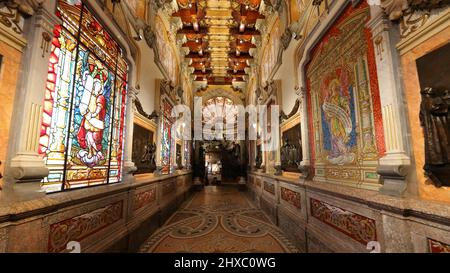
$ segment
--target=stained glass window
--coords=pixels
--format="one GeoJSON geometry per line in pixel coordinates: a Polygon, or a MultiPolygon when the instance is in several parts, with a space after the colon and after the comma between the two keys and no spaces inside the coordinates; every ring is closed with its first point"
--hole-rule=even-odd
{"type": "Polygon", "coordinates": [[[173,119],[171,118],[172,106],[166,99],[162,100],[163,113],[161,127],[162,137],[161,144],[162,142],[161,153],[161,163],[162,171],[161,169],[162,174],[169,174],[171,170],[172,163],[172,155],[171,157],[172,148],[175,144],[174,141],[175,141],[172,137],[172,133],[173,119]]]}
{"type": "Polygon", "coordinates": [[[49,176],[43,180],[43,188],[48,192],[53,192],[96,185],[119,182],[121,178],[123,142],[128,68],[120,47],[97,19],[83,3],[74,5],[62,0],[58,1],[57,15],[63,23],[55,26],[49,65],[40,140],[39,152],[43,157],[50,171],[49,176]]]}

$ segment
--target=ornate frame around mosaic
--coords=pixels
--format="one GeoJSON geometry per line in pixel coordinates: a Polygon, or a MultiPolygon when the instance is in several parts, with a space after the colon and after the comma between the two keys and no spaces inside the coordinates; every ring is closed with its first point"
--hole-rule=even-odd
{"type": "MultiPolygon", "coordinates": [[[[348,4],[335,23],[330,27],[311,53],[311,61],[306,65],[305,73],[307,80],[309,123],[309,131],[311,143],[311,160],[315,170],[314,180],[323,181],[354,186],[359,183],[364,188],[377,190],[380,186],[379,177],[376,171],[378,158],[384,154],[385,148],[380,99],[373,41],[372,35],[365,23],[370,20],[369,5],[364,1],[356,6],[348,4]],[[312,85],[310,71],[312,67],[316,69],[332,67],[337,71],[340,66],[314,65],[317,60],[315,56],[320,49],[325,50],[320,55],[321,61],[332,59],[334,63],[341,60],[346,64],[341,67],[348,69],[352,80],[354,72],[347,66],[350,61],[342,58],[353,58],[355,66],[365,68],[366,81],[356,82],[349,81],[349,86],[353,86],[352,93],[348,103],[354,103],[353,118],[353,125],[358,124],[351,131],[356,133],[354,144],[350,152],[354,154],[354,158],[351,162],[341,165],[328,163],[323,142],[322,112],[318,96],[317,91],[311,96],[312,85]],[[344,47],[345,43],[339,41],[344,39],[348,41],[354,41],[350,48],[346,46],[346,54],[338,55],[339,46],[344,47]],[[368,141],[362,136],[371,136],[372,141],[368,141]],[[338,60],[332,58],[333,54],[338,56],[338,60]],[[356,51],[355,56],[349,54],[356,51]],[[367,91],[362,85],[366,85],[367,91]],[[345,33],[345,29],[350,30],[345,33]],[[367,101],[372,102],[367,105],[367,101]]],[[[325,79],[322,72],[318,74],[322,83],[325,79]]]]}

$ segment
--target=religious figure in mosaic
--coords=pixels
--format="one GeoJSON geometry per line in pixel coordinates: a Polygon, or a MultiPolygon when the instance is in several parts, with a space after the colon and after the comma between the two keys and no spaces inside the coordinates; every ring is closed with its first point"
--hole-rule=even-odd
{"type": "Polygon", "coordinates": [[[323,96],[323,103],[322,108],[324,119],[327,124],[327,128],[331,137],[331,141],[330,146],[331,150],[328,159],[329,163],[340,165],[353,162],[355,158],[354,154],[350,152],[349,146],[354,128],[354,126],[351,115],[352,111],[351,107],[352,97],[352,88],[348,83],[346,72],[342,71],[340,77],[332,79],[329,83],[327,88],[325,88],[323,96]]]}

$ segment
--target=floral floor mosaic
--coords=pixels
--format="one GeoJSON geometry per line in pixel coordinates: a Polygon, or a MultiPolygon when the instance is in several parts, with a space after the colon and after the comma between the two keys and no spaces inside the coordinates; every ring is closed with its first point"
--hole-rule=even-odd
{"type": "Polygon", "coordinates": [[[251,204],[245,195],[233,187],[210,186],[201,192],[196,193],[191,200],[186,203],[156,232],[142,246],[140,252],[149,253],[287,253],[298,252],[297,248],[284,236],[282,231],[272,224],[263,212],[251,204]]]}

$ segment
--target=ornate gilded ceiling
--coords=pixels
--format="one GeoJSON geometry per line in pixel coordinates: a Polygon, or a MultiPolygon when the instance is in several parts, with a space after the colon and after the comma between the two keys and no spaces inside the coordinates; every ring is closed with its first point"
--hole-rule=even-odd
{"type": "Polygon", "coordinates": [[[250,63],[253,58],[249,53],[250,49],[257,47],[253,42],[253,37],[261,34],[255,27],[256,21],[265,17],[259,13],[261,0],[177,0],[179,10],[171,16],[182,18],[183,28],[179,30],[177,34],[185,36],[183,47],[187,48],[189,52],[185,57],[189,60],[189,66],[193,68],[193,74],[195,81],[203,81],[215,85],[230,85],[234,82],[244,82],[248,76],[245,69],[250,66],[250,63]]]}

